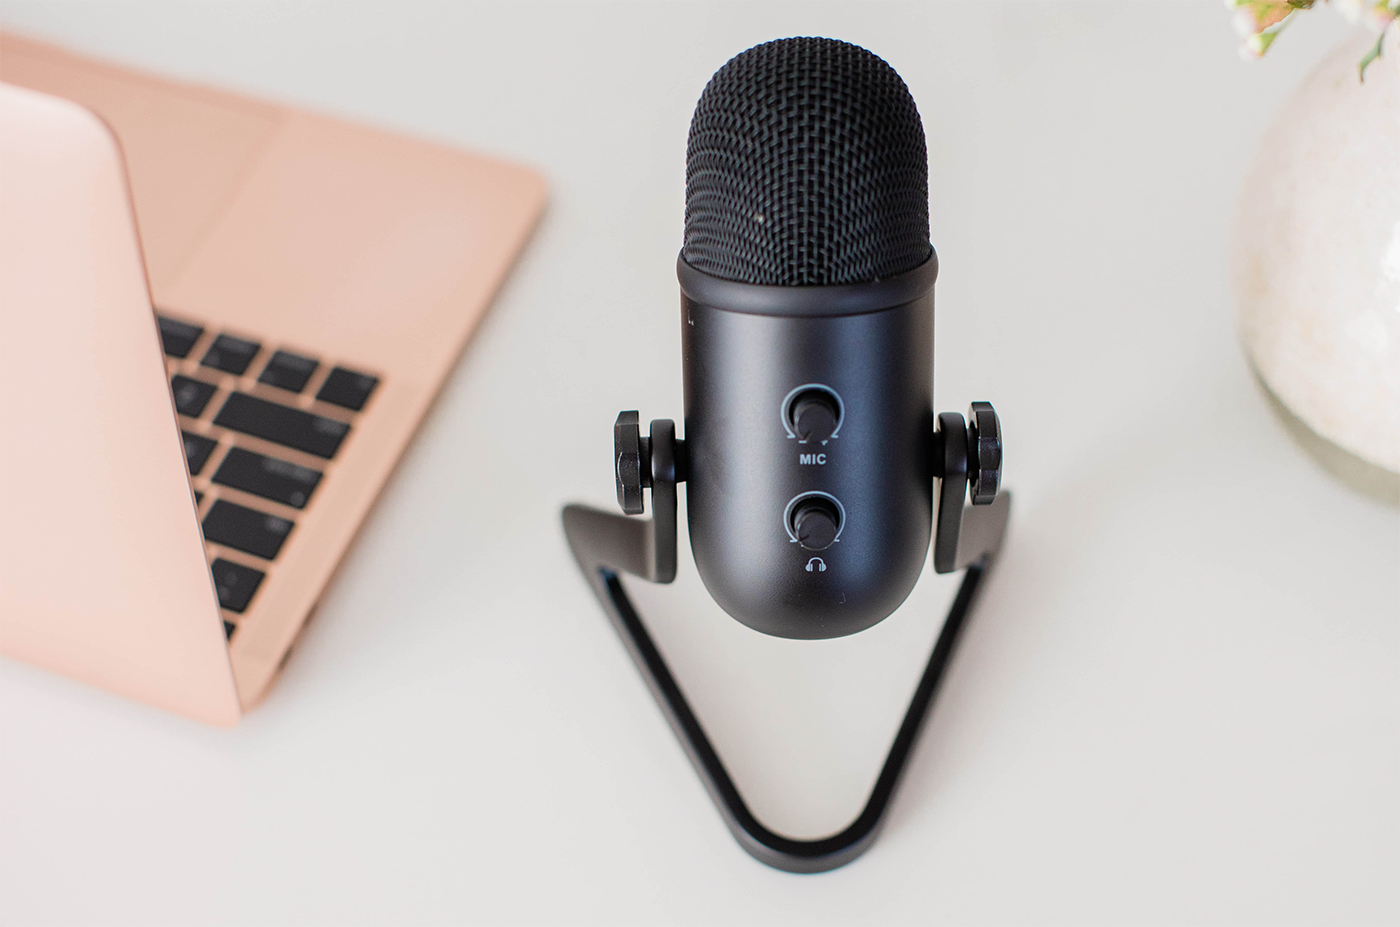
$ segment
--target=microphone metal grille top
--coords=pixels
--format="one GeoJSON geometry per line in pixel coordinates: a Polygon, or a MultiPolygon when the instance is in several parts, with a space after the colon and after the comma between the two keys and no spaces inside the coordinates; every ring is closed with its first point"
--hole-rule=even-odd
{"type": "Polygon", "coordinates": [[[684,260],[695,269],[726,280],[777,286],[835,285],[870,282],[913,270],[930,257],[925,136],[918,110],[904,82],[883,59],[858,46],[826,38],[788,38],[756,46],[735,56],[714,75],[698,101],[688,136],[684,260]]]}

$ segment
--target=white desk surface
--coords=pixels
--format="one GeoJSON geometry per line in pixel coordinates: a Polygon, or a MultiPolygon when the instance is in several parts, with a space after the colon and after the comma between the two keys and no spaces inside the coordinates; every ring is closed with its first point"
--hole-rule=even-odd
{"type": "MultiPolygon", "coordinates": [[[[552,178],[553,202],[536,238],[405,460],[273,696],[233,732],[211,730],[10,662],[0,675],[0,909],[5,924],[852,923],[1395,923],[1400,915],[1400,517],[1326,477],[1285,435],[1250,376],[1235,337],[1226,261],[1232,201],[1264,124],[1346,25],[1326,8],[1306,15],[1260,64],[1243,65],[1221,4],[831,6],[231,5],[24,4],[5,0],[4,25],[107,57],[530,161],[552,178]],[[829,34],[869,46],[900,70],[921,108],[929,137],[933,240],[939,252],[936,395],[940,411],[990,398],[1002,414],[1015,507],[1008,548],[956,658],[880,840],[864,858],[831,874],[799,877],[764,868],[735,845],[568,555],[557,519],[565,500],[612,505],[611,422],[620,408],[679,419],[681,391],[675,257],[681,237],[685,133],[695,99],[713,70],[748,45],[789,34],[829,34]]],[[[705,598],[684,547],[679,582],[637,593],[679,678],[759,817],[799,837],[839,829],[864,801],[955,582],[928,573],[906,607],[875,629],[847,640],[808,644],[767,639],[726,618],[705,598]]]]}

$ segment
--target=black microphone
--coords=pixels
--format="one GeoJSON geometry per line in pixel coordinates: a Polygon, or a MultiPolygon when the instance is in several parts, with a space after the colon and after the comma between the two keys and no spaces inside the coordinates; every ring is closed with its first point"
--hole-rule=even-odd
{"type": "Polygon", "coordinates": [[[922,122],[906,85],[884,60],[854,45],[825,38],[791,38],[759,45],[736,56],[714,75],[696,105],[688,142],[685,235],[679,262],[685,411],[683,439],[670,419],[653,420],[644,435],[637,411],[622,411],[613,427],[619,515],[582,505],[567,505],[561,515],[567,540],[585,578],[631,654],[734,836],[756,859],[785,870],[816,873],[847,863],[872,845],[962,629],[1001,547],[1009,513],[1008,493],[999,493],[1002,436],[991,404],[973,402],[966,422],[960,413],[933,414],[933,289],[939,264],[929,239],[926,148],[922,122]],[[730,615],[757,631],[786,638],[819,639],[854,634],[884,619],[904,601],[918,579],[931,542],[936,572],[966,571],[866,805],[849,827],[828,837],[800,841],[769,830],[747,807],[627,593],[622,575],[669,584],[677,571],[677,484],[686,481],[690,547],[709,595],[730,615]],[[649,488],[652,518],[641,516],[649,488]]]}
{"type": "Polygon", "coordinates": [[[698,101],[689,134],[684,245],[678,264],[682,301],[689,530],[695,561],[706,588],[727,613],[758,631],[787,638],[830,638],[858,632],[882,620],[904,601],[921,573],[931,534],[933,287],[939,265],[929,241],[927,159],[922,121],[905,83],[885,61],[859,46],[824,38],[793,38],[761,44],[736,56],[715,74],[698,101]]]}

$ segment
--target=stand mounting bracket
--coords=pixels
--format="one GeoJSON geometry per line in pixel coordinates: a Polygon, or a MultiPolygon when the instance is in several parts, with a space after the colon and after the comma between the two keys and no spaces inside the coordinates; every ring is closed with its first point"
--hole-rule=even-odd
{"type": "Polygon", "coordinates": [[[621,412],[615,424],[615,456],[619,505],[630,515],[643,514],[643,488],[651,490],[652,518],[641,519],[568,504],[561,513],[566,538],[584,576],[644,678],[727,826],[741,846],[758,860],[781,870],[803,873],[825,872],[851,862],[873,844],[958,640],[1004,539],[1010,505],[1010,493],[998,492],[1002,457],[1000,425],[990,403],[973,403],[967,422],[957,413],[940,413],[931,441],[932,478],[939,480],[933,562],[937,573],[966,571],[872,792],[858,817],[842,831],[824,838],[803,840],[786,837],[767,828],[750,812],[623,587],[622,573],[660,584],[674,581],[677,567],[677,484],[686,478],[687,454],[671,420],[652,420],[648,436],[641,437],[638,412],[621,412]],[[965,507],[970,487],[973,505],[965,507]]]}

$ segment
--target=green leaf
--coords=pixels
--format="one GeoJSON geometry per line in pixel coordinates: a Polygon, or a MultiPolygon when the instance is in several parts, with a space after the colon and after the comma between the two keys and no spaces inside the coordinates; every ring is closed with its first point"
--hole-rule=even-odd
{"type": "Polygon", "coordinates": [[[1383,32],[1367,55],[1362,58],[1358,66],[1359,77],[1360,81],[1364,83],[1364,77],[1366,69],[1373,61],[1382,56],[1383,52],[1384,33],[1383,32]]]}

